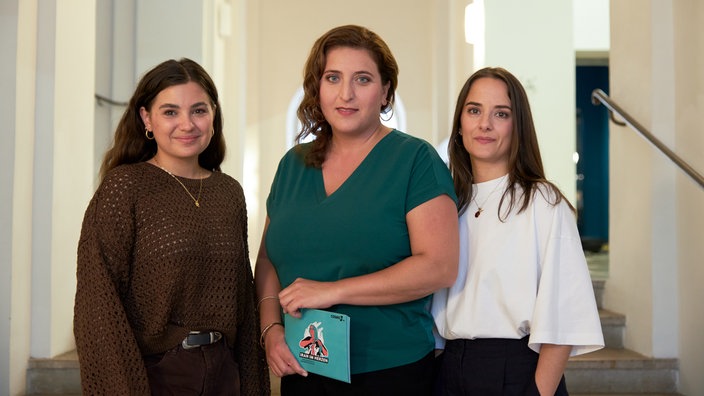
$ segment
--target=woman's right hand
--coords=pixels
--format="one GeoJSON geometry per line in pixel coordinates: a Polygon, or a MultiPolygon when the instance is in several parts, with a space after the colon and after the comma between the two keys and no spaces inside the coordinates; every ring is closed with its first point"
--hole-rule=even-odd
{"type": "Polygon", "coordinates": [[[304,377],[308,375],[307,371],[303,369],[295,357],[294,357],[285,341],[285,334],[283,326],[274,326],[265,336],[264,343],[268,365],[274,374],[279,377],[294,374],[298,374],[304,377]]]}

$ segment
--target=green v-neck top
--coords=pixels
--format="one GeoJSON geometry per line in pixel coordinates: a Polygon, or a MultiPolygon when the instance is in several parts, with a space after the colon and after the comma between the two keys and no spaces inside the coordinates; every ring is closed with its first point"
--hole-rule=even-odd
{"type": "MultiPolygon", "coordinates": [[[[410,256],[411,252],[406,216],[414,208],[444,193],[457,202],[449,170],[432,146],[424,140],[393,130],[377,143],[360,165],[337,190],[328,196],[325,191],[321,168],[306,167],[302,159],[312,143],[303,144],[288,151],[280,162],[267,201],[267,209],[270,222],[266,237],[267,253],[277,272],[283,289],[299,277],[319,281],[332,281],[372,273],[388,267],[410,256]]],[[[417,300],[395,305],[377,306],[336,305],[327,309],[349,315],[351,319],[351,372],[355,374],[395,367],[417,361],[433,349],[433,319],[428,310],[429,296],[417,300]]]]}

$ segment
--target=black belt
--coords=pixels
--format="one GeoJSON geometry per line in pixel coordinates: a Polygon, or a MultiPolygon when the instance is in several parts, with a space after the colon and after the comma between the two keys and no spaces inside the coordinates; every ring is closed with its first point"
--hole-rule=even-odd
{"type": "Polygon", "coordinates": [[[214,331],[210,332],[191,331],[188,336],[183,339],[182,344],[183,349],[189,349],[212,344],[218,342],[222,337],[222,333],[214,331]]]}

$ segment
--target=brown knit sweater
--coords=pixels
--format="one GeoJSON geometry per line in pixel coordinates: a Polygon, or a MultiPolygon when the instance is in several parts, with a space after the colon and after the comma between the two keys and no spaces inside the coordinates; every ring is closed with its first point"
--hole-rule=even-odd
{"type": "MultiPolygon", "coordinates": [[[[246,208],[242,187],[232,178],[217,171],[203,181],[199,209],[179,183],[164,171],[148,163],[119,166],[108,174],[96,192],[85,213],[78,249],[77,287],[74,316],[74,330],[79,358],[83,395],[148,395],[150,391],[142,356],[166,351],[178,345],[190,330],[221,331],[232,348],[240,369],[241,394],[255,396],[270,395],[268,372],[263,354],[258,345],[259,326],[255,310],[255,294],[252,273],[248,257],[246,208]]],[[[180,178],[195,197],[200,187],[199,181],[180,178]]]]}

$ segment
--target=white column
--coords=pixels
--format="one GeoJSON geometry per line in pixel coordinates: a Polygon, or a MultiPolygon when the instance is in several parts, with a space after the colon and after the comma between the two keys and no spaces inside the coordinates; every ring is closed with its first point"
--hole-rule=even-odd
{"type": "Polygon", "coordinates": [[[31,357],[52,357],[74,348],[72,320],[75,289],[76,250],[83,214],[94,187],[94,124],[95,26],[96,10],[94,1],[45,0],[38,3],[36,48],[37,52],[35,131],[32,215],[31,357]]]}
{"type": "MultiPolygon", "coordinates": [[[[14,185],[16,178],[15,174],[16,146],[21,144],[17,140],[17,130],[22,121],[18,119],[18,91],[25,87],[20,86],[18,67],[21,57],[19,53],[21,23],[19,0],[0,2],[0,51],[3,55],[0,65],[0,84],[3,88],[0,92],[0,117],[3,121],[3,126],[0,130],[0,138],[5,144],[0,145],[0,201],[5,203],[0,208],[0,271],[3,275],[0,279],[0,341],[0,394],[15,394],[19,392],[18,384],[24,381],[24,370],[15,368],[16,361],[14,357],[17,353],[28,356],[29,337],[11,339],[15,328],[29,325],[28,315],[22,315],[18,302],[19,290],[28,291],[29,277],[27,271],[23,271],[18,259],[21,253],[12,246],[17,214],[14,205],[15,194],[14,185]]],[[[24,297],[25,305],[30,300],[24,297]]]]}
{"type": "MultiPolygon", "coordinates": [[[[677,241],[680,237],[677,222],[677,169],[667,158],[633,130],[612,124],[610,136],[610,232],[611,238],[610,275],[605,294],[605,303],[609,308],[627,315],[626,347],[649,356],[662,357],[677,357],[679,345],[678,256],[677,241]]],[[[673,54],[675,28],[672,2],[625,0],[611,3],[612,22],[611,27],[612,42],[610,62],[611,96],[621,107],[665,144],[674,149],[677,120],[676,61],[673,54]]]]}
{"type": "Polygon", "coordinates": [[[38,6],[36,1],[20,1],[18,24],[17,52],[16,99],[15,157],[14,164],[12,241],[12,307],[10,343],[12,346],[10,360],[11,373],[10,382],[10,394],[16,395],[23,391],[26,383],[26,367],[30,354],[31,292],[32,232],[32,203],[34,165],[35,119],[37,10],[38,6]]]}
{"type": "Polygon", "coordinates": [[[455,104],[460,90],[466,80],[474,72],[472,53],[473,46],[466,42],[464,33],[465,27],[465,8],[472,0],[434,0],[434,35],[432,44],[431,69],[433,73],[432,96],[433,94],[432,121],[433,130],[431,142],[442,142],[443,147],[437,147],[442,156],[446,156],[446,144],[451,132],[455,104]]]}
{"type": "MultiPolygon", "coordinates": [[[[676,176],[679,171],[672,162],[660,153],[656,153],[653,159],[653,178],[655,182],[650,188],[653,199],[651,211],[653,217],[652,242],[650,248],[652,256],[652,280],[653,300],[652,333],[653,355],[660,357],[677,357],[679,340],[678,321],[678,293],[672,291],[677,290],[678,266],[671,263],[678,262],[677,237],[677,202],[676,176]]],[[[674,34],[673,1],[652,0],[651,24],[652,28],[652,51],[651,55],[652,69],[650,80],[653,87],[649,105],[651,109],[652,119],[651,132],[667,146],[676,150],[675,137],[677,124],[676,109],[676,61],[674,55],[674,34]]]]}
{"type": "Polygon", "coordinates": [[[573,38],[572,2],[561,0],[526,1],[518,0],[484,0],[484,64],[476,64],[481,59],[475,52],[475,68],[486,66],[498,66],[506,68],[520,80],[528,94],[535,123],[547,178],[557,184],[572,204],[576,202],[576,166],[573,160],[573,154],[576,150],[575,79],[575,52],[573,38]]]}
{"type": "MultiPolygon", "coordinates": [[[[702,266],[704,254],[704,190],[682,172],[676,171],[677,240],[678,278],[677,288],[670,292],[678,296],[679,354],[680,369],[679,373],[680,385],[679,392],[683,394],[704,394],[704,378],[701,374],[704,366],[704,345],[701,341],[701,330],[704,326],[701,303],[704,299],[704,266],[702,266]]],[[[676,152],[698,172],[704,175],[704,136],[701,118],[704,111],[704,6],[699,0],[673,1],[674,45],[675,70],[676,108],[674,117],[676,134],[675,143],[676,152]]]]}

